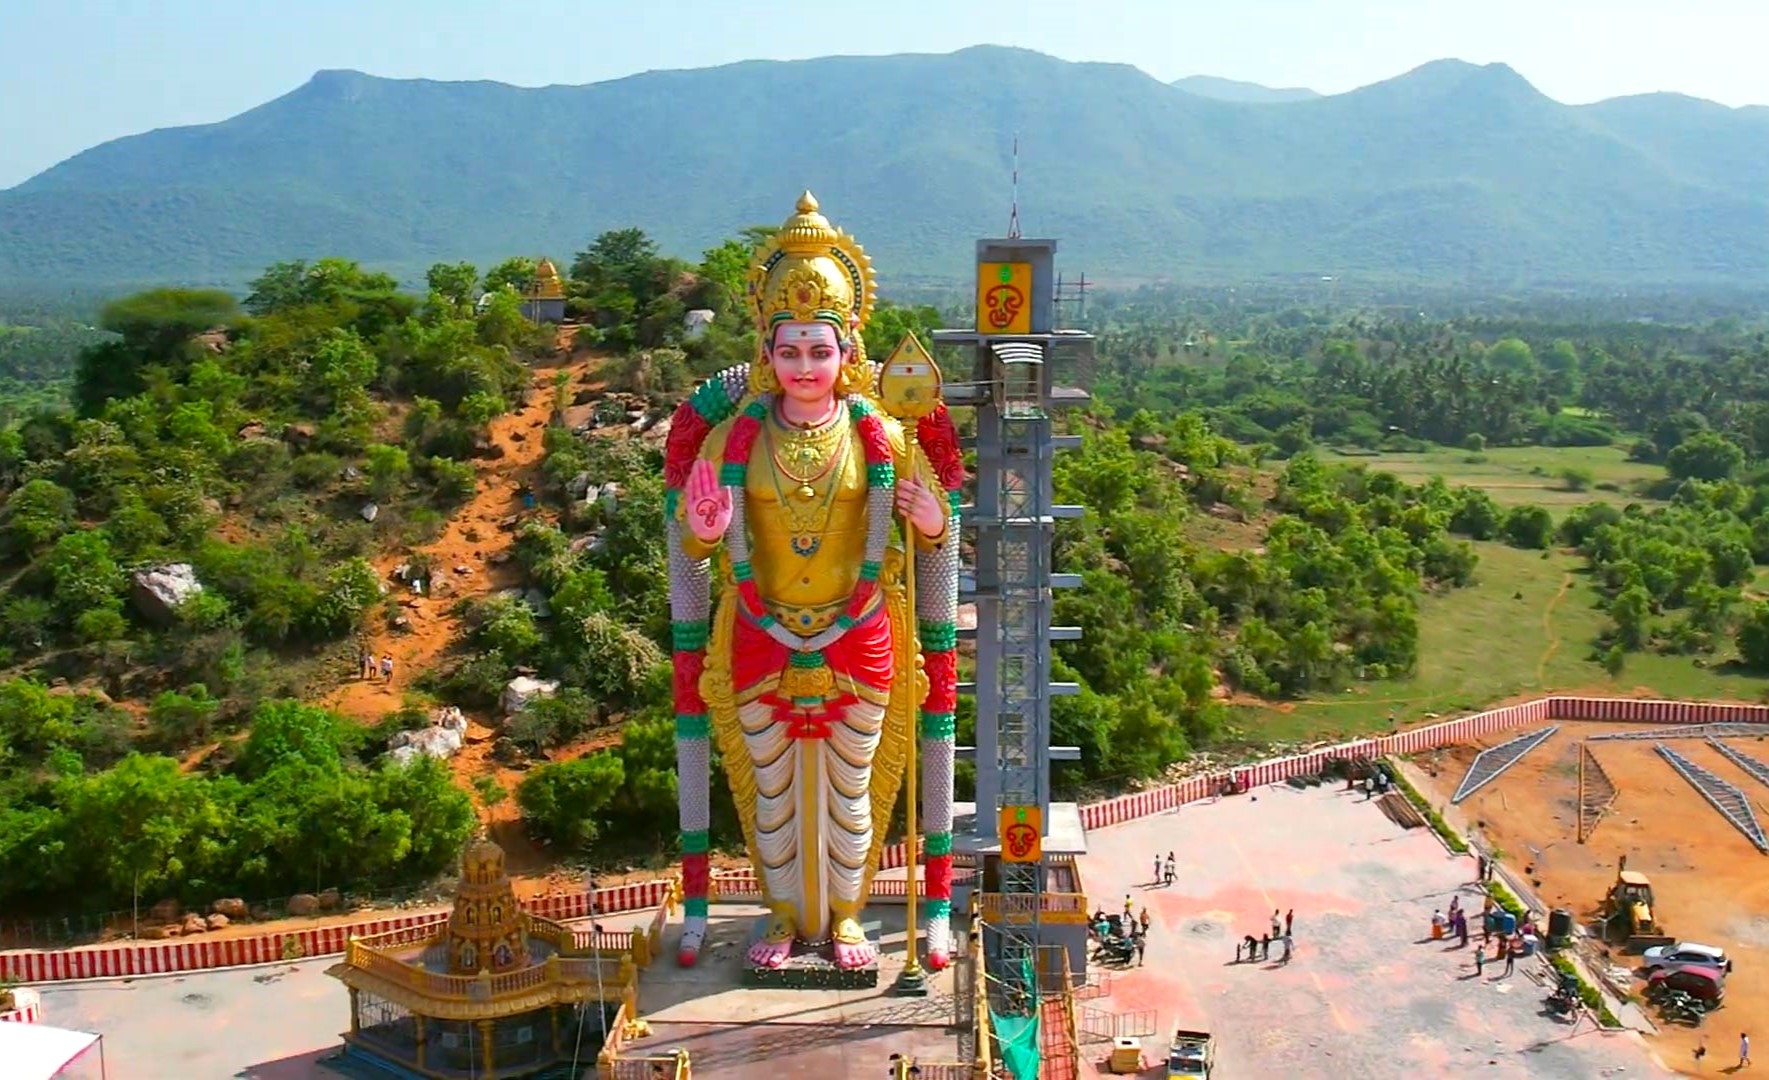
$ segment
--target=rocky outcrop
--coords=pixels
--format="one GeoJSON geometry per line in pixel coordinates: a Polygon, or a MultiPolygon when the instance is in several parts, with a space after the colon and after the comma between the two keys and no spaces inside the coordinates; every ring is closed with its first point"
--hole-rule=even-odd
{"type": "Polygon", "coordinates": [[[502,705],[506,715],[513,715],[519,712],[536,698],[550,697],[557,693],[560,683],[555,680],[543,680],[524,675],[509,680],[502,697],[502,705]]]}
{"type": "Polygon", "coordinates": [[[157,922],[169,923],[178,919],[181,912],[180,904],[176,899],[169,898],[161,900],[148,910],[148,917],[157,922]]]}
{"type": "Polygon", "coordinates": [[[137,570],[132,576],[132,599],[136,609],[144,619],[163,625],[169,624],[175,620],[178,608],[189,599],[201,592],[203,587],[190,563],[173,563],[137,570]]]}
{"type": "Polygon", "coordinates": [[[237,898],[225,898],[214,901],[211,907],[212,913],[221,915],[230,919],[246,919],[249,915],[249,910],[245,900],[237,898]]]}
{"type": "Polygon", "coordinates": [[[294,916],[308,916],[316,914],[320,908],[319,898],[311,894],[295,894],[289,898],[286,905],[288,914],[294,916]]]}
{"type": "Polygon", "coordinates": [[[390,739],[388,756],[401,764],[408,763],[420,755],[446,759],[458,752],[464,744],[467,722],[460,709],[453,706],[445,706],[432,717],[432,724],[428,727],[398,732],[390,739]]]}

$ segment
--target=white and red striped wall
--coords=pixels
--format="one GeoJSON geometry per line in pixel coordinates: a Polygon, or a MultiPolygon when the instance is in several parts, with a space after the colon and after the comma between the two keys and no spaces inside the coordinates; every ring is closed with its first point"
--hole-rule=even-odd
{"type": "MultiPolygon", "coordinates": [[[[448,917],[447,909],[400,917],[372,919],[354,923],[252,937],[136,942],[110,946],[56,950],[23,950],[0,953],[0,978],[23,983],[36,983],[160,974],[266,963],[343,953],[350,936],[363,937],[414,928],[440,927],[448,917]]],[[[596,890],[595,914],[599,916],[651,908],[661,904],[672,884],[666,879],[596,890]]],[[[563,920],[588,918],[592,904],[585,893],[536,898],[524,904],[525,909],[544,918],[563,920]]]]}
{"type": "MultiPolygon", "coordinates": [[[[1081,810],[1084,827],[1094,829],[1158,813],[1210,797],[1231,776],[1249,788],[1282,783],[1295,776],[1320,772],[1328,759],[1408,754],[1461,743],[1500,730],[1554,719],[1659,724],[1734,722],[1769,723],[1769,706],[1740,703],[1712,703],[1569,697],[1548,697],[1375,738],[1362,739],[1297,755],[1236,767],[1227,773],[1203,776],[1085,806],[1081,810]]],[[[230,940],[185,940],[76,949],[0,952],[0,978],[26,983],[146,975],[253,964],[342,953],[349,938],[442,923],[448,912],[441,910],[417,915],[230,940]]],[[[563,921],[656,908],[672,886],[666,878],[596,890],[594,904],[584,892],[535,898],[523,904],[532,914],[563,921]]],[[[719,895],[732,900],[760,895],[752,871],[740,870],[716,874],[719,895]]],[[[882,850],[881,869],[904,866],[905,845],[893,843],[882,850]]],[[[902,895],[904,884],[892,878],[874,881],[874,893],[886,899],[902,895]]]]}
{"type": "Polygon", "coordinates": [[[42,1016],[39,995],[32,989],[20,987],[13,991],[13,1008],[0,1012],[0,1022],[31,1023],[41,1022],[42,1016]]]}

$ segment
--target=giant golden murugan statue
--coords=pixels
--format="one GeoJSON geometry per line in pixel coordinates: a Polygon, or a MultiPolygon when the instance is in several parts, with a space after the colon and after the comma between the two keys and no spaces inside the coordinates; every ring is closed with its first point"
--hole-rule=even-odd
{"type": "Polygon", "coordinates": [[[920,737],[928,965],[943,968],[950,956],[951,814],[957,560],[955,506],[963,469],[951,422],[942,406],[916,423],[916,440],[879,407],[876,372],[860,336],[875,301],[872,265],[852,238],[831,226],[808,191],[751,268],[749,295],[761,336],[758,359],[706,381],[674,415],[666,463],[679,779],[686,921],[679,962],[695,963],[706,925],[709,757],[716,739],[770,917],[748,960],[764,968],[784,965],[796,946],[828,947],[839,967],[865,967],[877,956],[859,921],[903,776],[909,738],[920,737]],[[917,586],[913,613],[904,589],[905,548],[914,548],[917,586]]]}

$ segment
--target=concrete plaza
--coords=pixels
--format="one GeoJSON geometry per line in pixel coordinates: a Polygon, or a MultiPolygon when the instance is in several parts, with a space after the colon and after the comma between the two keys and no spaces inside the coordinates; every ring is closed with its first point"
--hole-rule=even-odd
{"type": "MultiPolygon", "coordinates": [[[[1400,829],[1364,798],[1339,786],[1300,790],[1278,785],[1089,833],[1089,852],[1081,861],[1084,885],[1094,906],[1120,911],[1126,895],[1151,914],[1152,926],[1143,966],[1108,970],[1109,996],[1080,1003],[1085,1027],[1102,1028],[1109,1014],[1152,1012],[1154,1035],[1144,1039],[1146,1061],[1154,1065],[1174,1028],[1210,1030],[1217,1037],[1217,1080],[1448,1076],[1475,1069],[1490,1077],[1587,1078],[1668,1075],[1634,1033],[1603,1033],[1587,1017],[1576,1026],[1550,1017],[1543,1006],[1552,985],[1541,957],[1522,960],[1508,978],[1497,963],[1476,977],[1469,948],[1430,939],[1430,916],[1456,896],[1478,916],[1481,905],[1472,858],[1452,856],[1427,829],[1400,829]],[[1235,964],[1235,942],[1269,932],[1272,911],[1293,911],[1295,947],[1291,962],[1263,961],[1235,964]],[[1169,888],[1151,882],[1154,858],[1175,853],[1179,879],[1169,888]]],[[[1083,1047],[1085,1059],[1098,1063],[1109,1047],[1096,1042],[1083,1047]]]]}
{"type": "Polygon", "coordinates": [[[340,1033],[349,1027],[348,1002],[343,986],[323,973],[338,958],[332,957],[294,963],[176,975],[41,986],[45,1022],[58,1026],[101,1033],[108,1075],[123,1080],[291,1080],[337,1076],[319,1062],[340,1049],[340,1033]]]}

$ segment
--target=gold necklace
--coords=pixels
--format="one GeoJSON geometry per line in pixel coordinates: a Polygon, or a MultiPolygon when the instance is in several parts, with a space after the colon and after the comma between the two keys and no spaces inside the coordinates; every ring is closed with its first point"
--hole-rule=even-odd
{"type": "MultiPolygon", "coordinates": [[[[851,439],[837,441],[816,477],[800,478],[785,468],[774,446],[774,432],[769,428],[765,432],[771,459],[776,467],[770,475],[793,552],[803,557],[810,557],[820,548],[822,535],[826,531],[841,478],[840,474],[851,450],[851,439]],[[813,505],[807,505],[816,492],[810,481],[832,474],[827,483],[823,499],[813,505]],[[798,502],[788,495],[781,482],[783,476],[801,484],[792,494],[798,497],[798,502]]],[[[838,432],[846,432],[846,425],[838,425],[838,432]]]]}
{"type": "Polygon", "coordinates": [[[815,429],[784,429],[780,446],[773,437],[774,431],[769,431],[769,453],[777,470],[797,485],[796,496],[807,501],[815,496],[814,484],[833,469],[838,458],[844,457],[848,445],[849,425],[841,422],[844,418],[839,411],[831,421],[815,429]]]}

